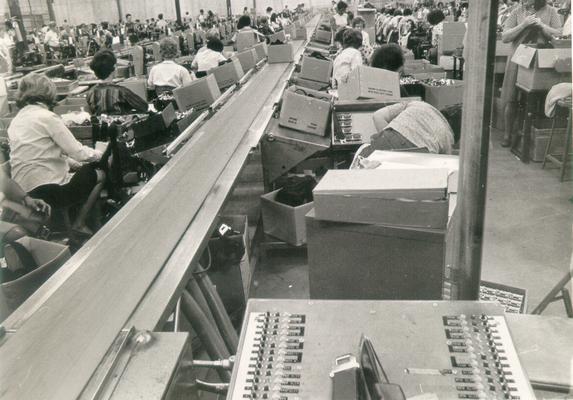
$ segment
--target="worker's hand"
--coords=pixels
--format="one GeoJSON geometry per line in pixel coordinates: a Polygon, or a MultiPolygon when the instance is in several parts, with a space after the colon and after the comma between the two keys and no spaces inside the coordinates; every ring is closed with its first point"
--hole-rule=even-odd
{"type": "Polygon", "coordinates": [[[522,24],[524,27],[528,27],[534,25],[536,25],[539,19],[533,15],[530,15],[526,17],[522,23],[522,24]]]}
{"type": "Polygon", "coordinates": [[[32,210],[41,214],[49,217],[51,213],[51,208],[49,204],[40,199],[36,199],[29,196],[24,197],[24,205],[32,210]]]}

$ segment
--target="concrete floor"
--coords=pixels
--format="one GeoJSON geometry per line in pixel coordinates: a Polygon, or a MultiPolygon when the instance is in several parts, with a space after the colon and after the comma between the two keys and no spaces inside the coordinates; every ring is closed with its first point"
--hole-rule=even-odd
{"type": "MultiPolygon", "coordinates": [[[[485,232],[482,268],[482,279],[525,289],[528,294],[528,310],[532,310],[567,271],[572,253],[573,199],[573,186],[571,182],[559,183],[557,169],[542,170],[539,163],[523,164],[506,149],[500,146],[501,134],[493,130],[489,166],[485,232]]],[[[277,298],[304,299],[309,297],[308,272],[305,250],[275,250],[262,259],[256,269],[250,297],[261,298],[277,298]]],[[[562,303],[553,303],[545,312],[549,315],[565,315],[562,303]]]]}

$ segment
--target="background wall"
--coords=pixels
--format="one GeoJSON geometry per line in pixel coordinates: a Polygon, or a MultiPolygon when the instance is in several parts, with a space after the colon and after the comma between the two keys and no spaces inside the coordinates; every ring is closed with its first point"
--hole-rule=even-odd
{"type": "MultiPolygon", "coordinates": [[[[119,19],[117,0],[18,0],[25,21],[40,20],[45,23],[49,22],[47,1],[52,2],[56,18],[56,22],[61,25],[65,19],[71,24],[75,24],[107,21],[116,23],[119,19]]],[[[122,19],[128,13],[132,14],[135,19],[147,19],[152,17],[157,18],[158,13],[163,13],[166,19],[176,19],[175,0],[119,0],[122,8],[122,19]]],[[[220,15],[226,16],[226,0],[180,0],[182,17],[187,11],[195,19],[200,9],[211,10],[220,15]]],[[[303,1],[306,7],[330,7],[332,0],[255,0],[257,4],[257,13],[264,13],[267,7],[271,6],[275,10],[282,10],[286,4],[292,10],[303,1]]],[[[231,0],[233,13],[240,14],[245,6],[252,10],[254,0],[231,0]]],[[[8,13],[7,0],[0,0],[0,16],[8,13]]]]}

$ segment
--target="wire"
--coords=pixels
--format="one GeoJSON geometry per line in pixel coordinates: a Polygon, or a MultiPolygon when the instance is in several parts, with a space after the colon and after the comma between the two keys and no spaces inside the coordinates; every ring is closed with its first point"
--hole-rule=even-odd
{"type": "Polygon", "coordinates": [[[208,244],[206,248],[208,257],[208,263],[206,268],[203,268],[202,264],[199,262],[198,264],[201,269],[200,271],[195,271],[191,274],[195,275],[199,275],[207,272],[211,269],[212,263],[212,259],[211,252],[208,244]]]}

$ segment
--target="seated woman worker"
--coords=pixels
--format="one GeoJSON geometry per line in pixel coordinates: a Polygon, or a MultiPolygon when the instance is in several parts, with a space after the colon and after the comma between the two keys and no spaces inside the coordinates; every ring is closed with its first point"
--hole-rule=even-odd
{"type": "Polygon", "coordinates": [[[160,43],[160,52],[164,61],[154,66],[149,73],[148,84],[149,88],[154,88],[157,95],[161,94],[191,83],[194,78],[194,74],[190,73],[187,69],[172,60],[177,57],[178,49],[177,44],[173,38],[163,38],[160,43]]]}
{"type": "Polygon", "coordinates": [[[17,184],[33,198],[44,200],[53,208],[63,208],[73,206],[81,206],[71,229],[82,234],[92,234],[86,225],[86,220],[104,185],[105,175],[96,162],[100,160],[102,153],[78,142],[59,116],[50,111],[56,100],[56,87],[46,76],[38,74],[29,74],[21,80],[17,95],[17,104],[20,110],[10,125],[8,132],[10,143],[10,160],[12,177],[17,184]],[[74,174],[70,174],[70,165],[79,166],[74,174]]]}
{"type": "Polygon", "coordinates": [[[136,112],[144,113],[148,111],[148,104],[140,97],[129,89],[113,83],[113,74],[117,60],[114,54],[111,50],[105,49],[97,52],[90,63],[90,67],[98,79],[102,81],[93,87],[87,94],[87,101],[92,115],[99,115],[103,114],[116,115],[126,114],[136,112]]]}

